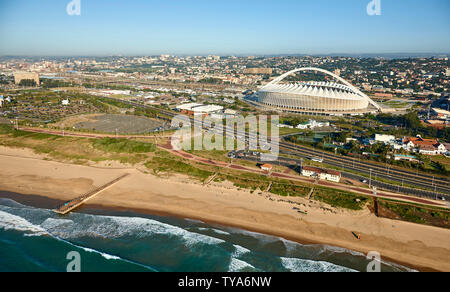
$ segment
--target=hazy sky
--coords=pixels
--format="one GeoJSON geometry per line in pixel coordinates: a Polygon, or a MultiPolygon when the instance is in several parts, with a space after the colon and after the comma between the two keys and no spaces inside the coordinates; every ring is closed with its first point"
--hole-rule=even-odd
{"type": "Polygon", "coordinates": [[[0,55],[107,55],[200,54],[218,54],[222,55],[241,54],[257,55],[264,54],[295,54],[428,52],[433,53],[450,53],[450,0],[381,0],[382,16],[369,16],[365,9],[370,0],[159,0],[81,0],[81,16],[69,16],[65,9],[71,0],[0,0],[0,55]]]}

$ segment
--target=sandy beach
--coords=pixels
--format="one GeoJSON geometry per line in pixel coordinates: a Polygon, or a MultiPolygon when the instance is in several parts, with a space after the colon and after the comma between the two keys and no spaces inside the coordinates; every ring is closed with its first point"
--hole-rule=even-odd
{"type": "Polygon", "coordinates": [[[72,199],[125,173],[131,174],[116,185],[89,201],[88,205],[170,215],[199,220],[277,236],[303,243],[316,243],[332,245],[366,253],[376,250],[384,258],[424,271],[433,270],[450,272],[450,230],[381,218],[377,218],[367,210],[355,212],[333,208],[325,204],[311,201],[301,198],[286,198],[267,193],[262,193],[239,190],[230,183],[216,183],[206,186],[182,176],[157,177],[129,167],[111,169],[106,167],[89,167],[49,161],[42,156],[34,154],[31,150],[0,147],[0,164],[2,168],[0,175],[0,190],[14,192],[21,194],[31,194],[64,201],[72,199]],[[307,211],[308,215],[299,214],[294,207],[307,211]],[[351,232],[361,233],[361,241],[355,238],[351,232]]]}

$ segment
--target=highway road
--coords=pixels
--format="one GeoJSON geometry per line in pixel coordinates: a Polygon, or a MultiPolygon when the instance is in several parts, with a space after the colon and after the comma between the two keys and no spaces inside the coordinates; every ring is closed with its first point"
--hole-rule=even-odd
{"type": "Polygon", "coordinates": [[[288,143],[280,143],[281,153],[291,155],[305,159],[318,158],[323,159],[323,163],[346,170],[353,172],[361,173],[366,175],[365,179],[372,177],[372,180],[376,178],[391,181],[395,181],[403,185],[409,185],[430,190],[437,193],[450,195],[450,183],[442,178],[434,178],[420,173],[418,174],[382,166],[372,163],[364,161],[359,161],[354,158],[339,156],[323,152],[314,150],[301,146],[288,143]]]}
{"type": "MultiPolygon", "coordinates": [[[[388,165],[385,167],[370,161],[359,161],[350,157],[346,157],[322,151],[316,150],[303,146],[281,141],[280,146],[281,153],[288,154],[301,159],[323,158],[323,163],[344,169],[348,177],[352,176],[362,179],[366,179],[371,176],[375,185],[390,190],[398,191],[420,196],[433,197],[445,195],[446,196],[450,195],[450,180],[443,177],[436,177],[432,175],[403,169],[394,168],[388,165]],[[394,184],[393,185],[377,181],[377,179],[382,179],[396,182],[398,184],[417,187],[418,189],[399,186],[394,184]],[[359,173],[366,175],[360,176],[352,173],[353,171],[359,173]],[[421,188],[425,189],[428,191],[421,190],[421,188]]],[[[148,105],[144,105],[136,102],[120,100],[108,97],[108,99],[119,101],[138,107],[156,110],[169,117],[175,117],[177,113],[148,105]]],[[[234,129],[225,128],[226,135],[233,135],[249,137],[248,133],[235,133],[234,129]]],[[[195,124],[195,121],[191,118],[191,122],[195,124]]]]}
{"type": "MultiPolygon", "coordinates": [[[[437,193],[424,190],[398,186],[400,185],[394,185],[378,181],[373,178],[370,182],[366,177],[345,171],[341,171],[342,178],[346,179],[350,179],[356,181],[360,181],[367,180],[367,184],[369,184],[373,187],[377,187],[377,189],[382,190],[390,191],[396,193],[403,193],[411,195],[418,197],[430,199],[435,200],[439,197],[441,198],[445,198],[447,202],[450,201],[450,196],[442,194],[435,195],[437,193]]],[[[305,163],[304,159],[295,159],[283,157],[279,157],[279,158],[275,164],[293,169],[298,167],[299,168],[305,163]]],[[[260,162],[259,156],[252,156],[251,153],[247,153],[245,157],[236,157],[238,158],[254,162],[260,162]]],[[[297,168],[296,171],[300,171],[297,168]]]]}

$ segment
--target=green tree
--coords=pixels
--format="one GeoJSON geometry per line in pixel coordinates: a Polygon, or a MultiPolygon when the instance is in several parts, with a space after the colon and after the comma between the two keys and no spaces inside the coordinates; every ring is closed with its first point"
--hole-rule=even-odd
{"type": "Polygon", "coordinates": [[[418,117],[417,112],[410,112],[404,116],[405,122],[406,127],[412,130],[417,130],[422,127],[420,119],[418,117]]]}
{"type": "Polygon", "coordinates": [[[22,79],[19,84],[19,86],[30,87],[35,87],[37,85],[35,81],[36,80],[28,79],[22,79]]]}

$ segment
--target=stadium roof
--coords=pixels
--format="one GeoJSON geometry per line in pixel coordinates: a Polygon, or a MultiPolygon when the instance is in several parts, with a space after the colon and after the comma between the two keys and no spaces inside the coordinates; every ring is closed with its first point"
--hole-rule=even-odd
{"type": "Polygon", "coordinates": [[[263,92],[272,92],[279,93],[296,94],[316,97],[322,97],[339,99],[350,100],[365,100],[374,106],[376,109],[381,110],[381,107],[366,95],[347,81],[340,77],[326,70],[318,68],[309,67],[305,68],[301,68],[290,71],[278,77],[258,91],[263,92]],[[290,75],[301,71],[309,71],[320,72],[330,76],[343,84],[327,82],[315,82],[317,81],[292,84],[281,84],[279,83],[290,75]]]}
{"type": "Polygon", "coordinates": [[[325,82],[308,82],[310,83],[290,84],[270,84],[260,90],[261,91],[266,91],[282,93],[303,95],[342,99],[360,100],[362,97],[354,92],[347,86],[335,83],[325,82]]]}

